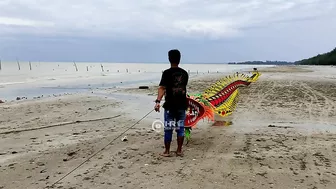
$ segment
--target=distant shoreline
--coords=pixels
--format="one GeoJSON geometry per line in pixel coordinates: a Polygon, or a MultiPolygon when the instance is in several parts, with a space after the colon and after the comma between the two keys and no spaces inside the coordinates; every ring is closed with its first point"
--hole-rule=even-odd
{"type": "MultiPolygon", "coordinates": [[[[82,64],[86,63],[95,64],[169,64],[169,62],[90,62],[84,61],[86,62],[80,61],[71,61],[67,62],[61,61],[63,62],[54,61],[48,62],[50,61],[18,61],[21,63],[30,63],[28,62],[35,63],[41,63],[56,64],[54,63],[61,64],[75,63],[82,64]]],[[[220,63],[202,62],[193,62],[195,63],[189,62],[183,62],[183,61],[179,64],[183,65],[184,64],[189,64],[187,65],[193,64],[197,64],[218,65],[229,65],[236,64],[255,65],[276,65],[278,64],[267,63],[269,64],[251,63],[243,63],[245,62],[240,63],[224,62],[220,63]]],[[[2,61],[2,63],[13,63],[17,64],[17,61],[2,61]]],[[[285,64],[283,65],[287,65],[289,64],[285,64]]]]}
{"type": "Polygon", "coordinates": [[[295,63],[291,62],[274,61],[264,62],[254,61],[256,62],[246,62],[228,63],[230,65],[295,65],[295,63]]]}

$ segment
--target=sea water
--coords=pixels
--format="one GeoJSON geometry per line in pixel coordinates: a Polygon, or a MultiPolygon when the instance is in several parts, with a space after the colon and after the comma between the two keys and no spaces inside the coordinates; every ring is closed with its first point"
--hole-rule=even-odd
{"type": "MultiPolygon", "coordinates": [[[[169,63],[102,63],[82,62],[80,63],[68,62],[2,62],[0,73],[0,100],[12,100],[18,97],[23,97],[32,98],[43,95],[45,96],[54,95],[58,95],[66,93],[78,93],[87,92],[94,89],[128,87],[134,87],[140,85],[157,85],[160,80],[162,71],[170,67],[169,63]]],[[[179,66],[189,72],[190,78],[201,76],[208,74],[221,74],[226,75],[249,70],[255,67],[269,67],[273,65],[239,65],[217,64],[185,64],[181,63],[179,66]]]]}

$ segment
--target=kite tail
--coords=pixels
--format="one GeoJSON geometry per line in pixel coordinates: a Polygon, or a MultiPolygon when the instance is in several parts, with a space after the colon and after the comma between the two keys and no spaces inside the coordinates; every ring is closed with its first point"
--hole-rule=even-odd
{"type": "Polygon", "coordinates": [[[217,108],[215,108],[216,113],[221,116],[224,117],[232,114],[234,111],[237,105],[239,97],[239,91],[237,88],[228,98],[222,105],[217,108]]]}
{"type": "Polygon", "coordinates": [[[185,136],[187,143],[188,144],[191,138],[191,128],[190,127],[186,127],[185,130],[185,136]]]}
{"type": "Polygon", "coordinates": [[[203,93],[191,95],[188,95],[188,104],[187,116],[185,122],[185,126],[190,126],[186,131],[186,137],[189,141],[191,136],[190,130],[193,126],[194,128],[201,119],[207,118],[214,121],[215,114],[224,117],[232,114],[236,108],[238,102],[239,96],[239,88],[242,87],[249,86],[252,82],[256,82],[259,78],[261,74],[255,69],[252,73],[252,77],[245,74],[239,74],[238,72],[235,74],[227,76],[219,80],[209,87],[203,93]]]}

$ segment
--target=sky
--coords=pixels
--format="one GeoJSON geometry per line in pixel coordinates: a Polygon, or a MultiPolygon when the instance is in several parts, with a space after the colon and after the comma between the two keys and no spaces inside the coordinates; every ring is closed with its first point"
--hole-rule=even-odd
{"type": "Polygon", "coordinates": [[[167,62],[167,52],[171,49],[180,49],[182,56],[181,62],[192,63],[218,63],[260,60],[277,60],[294,61],[330,51],[336,47],[336,0],[330,0],[53,0],[0,0],[0,58],[4,61],[12,61],[17,59],[23,61],[63,61],[106,62],[167,62]]]}

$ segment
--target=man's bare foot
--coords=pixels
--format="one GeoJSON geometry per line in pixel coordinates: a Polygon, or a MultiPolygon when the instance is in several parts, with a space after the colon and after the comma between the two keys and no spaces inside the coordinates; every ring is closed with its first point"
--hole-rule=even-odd
{"type": "Polygon", "coordinates": [[[171,157],[171,154],[169,152],[166,152],[159,154],[164,157],[171,157]]]}
{"type": "Polygon", "coordinates": [[[183,152],[179,151],[181,152],[176,151],[176,156],[184,157],[182,156],[184,156],[183,152]]]}

